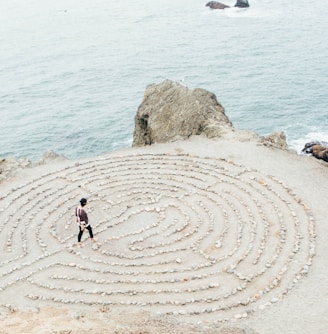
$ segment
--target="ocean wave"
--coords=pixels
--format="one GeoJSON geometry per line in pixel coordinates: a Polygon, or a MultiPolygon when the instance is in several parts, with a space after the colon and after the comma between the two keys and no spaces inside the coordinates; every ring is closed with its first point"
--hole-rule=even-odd
{"type": "MultiPolygon", "coordinates": [[[[296,6],[280,0],[255,2],[247,9],[211,10],[197,0],[161,0],[157,2],[146,0],[126,6],[122,2],[95,1],[72,1],[68,3],[61,0],[48,6],[40,0],[16,8],[8,2],[0,15],[6,18],[3,35],[6,36],[0,55],[1,68],[0,101],[1,119],[0,126],[1,156],[27,157],[37,160],[49,149],[69,157],[93,156],[131,144],[133,133],[133,121],[147,85],[169,79],[182,82],[190,88],[202,88],[214,93],[225,108],[227,116],[237,128],[251,130],[263,136],[277,131],[285,131],[291,147],[300,150],[307,141],[327,139],[327,90],[324,64],[327,57],[327,49],[322,31],[326,19],[320,4],[303,0],[296,6]]],[[[227,5],[234,6],[235,0],[226,0],[227,5]]]]}
{"type": "Polygon", "coordinates": [[[302,149],[303,149],[305,144],[314,141],[324,142],[328,142],[328,132],[318,131],[312,131],[297,139],[292,140],[288,143],[291,148],[295,150],[299,153],[301,153],[302,149]]]}

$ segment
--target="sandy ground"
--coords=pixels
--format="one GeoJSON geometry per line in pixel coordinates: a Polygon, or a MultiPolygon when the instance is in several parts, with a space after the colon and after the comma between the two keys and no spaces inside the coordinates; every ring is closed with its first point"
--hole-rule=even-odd
{"type": "Polygon", "coordinates": [[[328,164],[310,157],[300,156],[293,152],[265,146],[249,136],[231,134],[217,141],[194,136],[190,140],[135,149],[120,150],[101,157],[76,161],[59,160],[19,170],[0,184],[0,305],[1,333],[261,333],[328,333],[328,291],[326,246],[328,241],[327,208],[328,164]],[[76,229],[72,212],[82,195],[89,198],[88,212],[95,233],[96,243],[92,243],[85,232],[82,249],[76,247],[76,229]]]}

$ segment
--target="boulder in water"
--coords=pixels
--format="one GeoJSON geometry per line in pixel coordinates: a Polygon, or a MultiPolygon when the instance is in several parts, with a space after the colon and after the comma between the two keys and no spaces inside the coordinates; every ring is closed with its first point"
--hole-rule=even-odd
{"type": "Polygon", "coordinates": [[[221,9],[230,8],[230,6],[224,4],[216,1],[211,1],[207,3],[206,6],[210,7],[212,9],[221,9]]]}
{"type": "Polygon", "coordinates": [[[318,159],[321,159],[327,162],[328,162],[328,144],[327,142],[313,141],[312,142],[306,143],[303,149],[302,148],[302,153],[309,154],[311,154],[318,159]]]}
{"type": "Polygon", "coordinates": [[[237,0],[237,1],[234,7],[243,8],[248,8],[249,6],[248,0],[237,0]]]}
{"type": "MultiPolygon", "coordinates": [[[[224,4],[216,1],[211,1],[209,2],[205,5],[209,7],[212,9],[221,9],[230,8],[230,6],[224,4]]],[[[245,8],[249,7],[249,5],[248,0],[237,0],[236,5],[235,3],[234,7],[241,8],[245,8]]]]}

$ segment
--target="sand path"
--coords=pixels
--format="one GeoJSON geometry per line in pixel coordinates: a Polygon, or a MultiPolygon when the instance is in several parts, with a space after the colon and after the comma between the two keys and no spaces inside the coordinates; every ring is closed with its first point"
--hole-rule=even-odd
{"type": "Polygon", "coordinates": [[[42,314],[66,314],[61,329],[77,330],[81,315],[92,314],[88,319],[94,330],[111,325],[118,331],[112,320],[118,314],[138,314],[143,311],[151,317],[174,319],[182,323],[220,329],[230,326],[260,333],[325,333],[328,327],[327,316],[327,263],[326,256],[327,232],[328,166],[312,158],[298,156],[294,153],[266,147],[255,142],[227,138],[218,142],[196,137],[186,141],[137,149],[123,150],[96,158],[73,161],[60,161],[24,170],[1,185],[0,206],[0,307],[5,325],[3,333],[18,332],[22,323],[15,322],[15,310],[32,311],[36,325],[29,328],[29,332],[55,331],[49,321],[47,325],[42,321],[42,314]],[[89,203],[87,208],[97,243],[92,243],[85,232],[82,249],[76,247],[77,226],[72,215],[80,197],[88,197],[89,203]]]}

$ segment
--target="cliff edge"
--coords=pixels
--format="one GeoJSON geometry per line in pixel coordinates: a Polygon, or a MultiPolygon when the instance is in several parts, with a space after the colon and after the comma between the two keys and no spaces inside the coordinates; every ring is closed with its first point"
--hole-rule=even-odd
{"type": "Polygon", "coordinates": [[[244,131],[236,129],[225,113],[225,109],[218,101],[215,94],[204,89],[198,88],[192,90],[180,83],[169,80],[166,80],[161,83],[147,86],[141,103],[135,117],[135,126],[132,147],[138,147],[160,143],[165,143],[174,142],[178,140],[184,140],[194,135],[201,135],[207,138],[211,139],[227,137],[238,137],[242,140],[251,140],[265,145],[282,149],[288,149],[285,135],[283,132],[271,134],[267,137],[262,137],[250,131],[244,131]]]}

